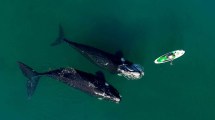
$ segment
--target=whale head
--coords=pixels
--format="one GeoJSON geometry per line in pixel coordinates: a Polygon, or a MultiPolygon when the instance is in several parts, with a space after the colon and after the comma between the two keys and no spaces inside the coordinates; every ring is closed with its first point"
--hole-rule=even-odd
{"type": "Polygon", "coordinates": [[[118,74],[119,76],[123,76],[128,79],[135,80],[142,78],[142,77],[144,74],[144,70],[142,66],[138,64],[121,64],[123,65],[119,65],[118,70],[118,74]]]}
{"type": "Polygon", "coordinates": [[[117,90],[118,89],[116,89],[111,85],[109,85],[109,84],[105,82],[105,85],[103,85],[97,88],[94,92],[96,95],[97,97],[98,95],[99,99],[109,100],[115,102],[115,103],[119,103],[121,100],[121,96],[117,90]]]}

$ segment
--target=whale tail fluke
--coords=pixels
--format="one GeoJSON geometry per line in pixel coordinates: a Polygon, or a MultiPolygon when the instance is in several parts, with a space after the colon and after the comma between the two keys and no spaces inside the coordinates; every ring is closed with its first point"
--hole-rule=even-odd
{"type": "Polygon", "coordinates": [[[64,42],[64,33],[63,29],[61,25],[59,25],[59,33],[58,37],[51,45],[51,46],[55,46],[63,42],[64,42]]]}
{"type": "Polygon", "coordinates": [[[27,88],[27,94],[29,99],[30,99],[32,95],[33,95],[35,91],[39,81],[40,75],[39,73],[33,70],[33,69],[21,62],[17,62],[21,71],[22,71],[23,75],[28,78],[26,86],[27,88]]]}

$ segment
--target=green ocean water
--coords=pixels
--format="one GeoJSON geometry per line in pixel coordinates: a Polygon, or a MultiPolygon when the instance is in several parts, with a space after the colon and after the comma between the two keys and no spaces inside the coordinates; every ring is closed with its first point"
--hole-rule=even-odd
{"type": "Polygon", "coordinates": [[[157,0],[110,0],[106,1],[96,0],[46,0],[42,1],[38,0],[1,0],[0,3],[0,108],[0,120],[215,120],[215,81],[214,77],[215,61],[214,49],[215,45],[215,2],[211,0],[165,0],[161,1],[157,0]],[[145,71],[145,75],[141,80],[131,81],[111,74],[106,71],[103,71],[107,80],[118,89],[123,97],[121,102],[118,104],[106,101],[102,101],[67,86],[55,80],[48,78],[42,78],[34,95],[31,100],[27,100],[26,89],[26,79],[19,70],[16,61],[21,61],[41,72],[61,67],[66,67],[70,66],[84,71],[94,73],[100,69],[91,63],[72,48],[65,44],[54,47],[49,46],[58,37],[58,27],[59,23],[63,26],[66,37],[72,40],[99,48],[106,51],[113,53],[119,50],[123,51],[124,57],[143,66],[145,71]],[[168,64],[155,65],[153,62],[159,56],[165,53],[177,49],[184,49],[186,52],[184,56],[174,61],[172,67],[168,64]]]}

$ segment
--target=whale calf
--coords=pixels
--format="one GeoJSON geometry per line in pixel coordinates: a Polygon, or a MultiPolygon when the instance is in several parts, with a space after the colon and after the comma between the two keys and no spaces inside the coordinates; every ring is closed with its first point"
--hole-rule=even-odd
{"type": "Polygon", "coordinates": [[[49,71],[47,72],[39,73],[32,69],[32,68],[21,62],[18,62],[19,67],[24,75],[26,78],[27,76],[27,86],[26,84],[27,89],[27,93],[29,98],[31,98],[31,97],[34,93],[38,84],[40,77],[45,76],[50,77],[66,84],[72,87],[82,91],[98,98],[98,99],[102,99],[109,100],[114,102],[119,103],[121,99],[121,96],[117,90],[112,85],[108,84],[103,75],[102,72],[97,72],[97,74],[95,75],[72,68],[71,67],[67,68],[62,68],[54,70],[49,71]]]}

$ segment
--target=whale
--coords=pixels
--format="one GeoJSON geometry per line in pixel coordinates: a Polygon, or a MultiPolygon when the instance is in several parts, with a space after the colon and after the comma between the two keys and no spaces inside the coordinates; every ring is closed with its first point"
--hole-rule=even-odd
{"type": "Polygon", "coordinates": [[[71,67],[55,69],[56,70],[52,70],[45,72],[40,72],[40,73],[36,71],[27,65],[19,61],[20,62],[17,62],[20,69],[23,74],[27,79],[26,87],[27,89],[27,95],[30,99],[35,92],[35,91],[38,85],[39,81],[41,77],[49,77],[59,81],[71,87],[81,91],[88,94],[89,95],[97,97],[98,99],[102,99],[118,103],[121,101],[121,96],[117,89],[115,88],[106,81],[104,75],[101,71],[96,72],[96,75],[75,69],[71,67]]]}
{"type": "Polygon", "coordinates": [[[144,70],[142,66],[139,64],[134,64],[134,63],[130,61],[125,59],[121,51],[118,51],[114,54],[112,54],[108,52],[102,50],[91,46],[75,42],[68,39],[64,37],[64,33],[63,29],[61,25],[59,25],[59,35],[57,39],[50,45],[53,46],[59,45],[59,44],[64,42],[68,44],[93,63],[101,68],[105,69],[114,74],[116,74],[120,76],[124,76],[126,78],[130,80],[134,80],[141,79],[144,74],[144,70]]]}

